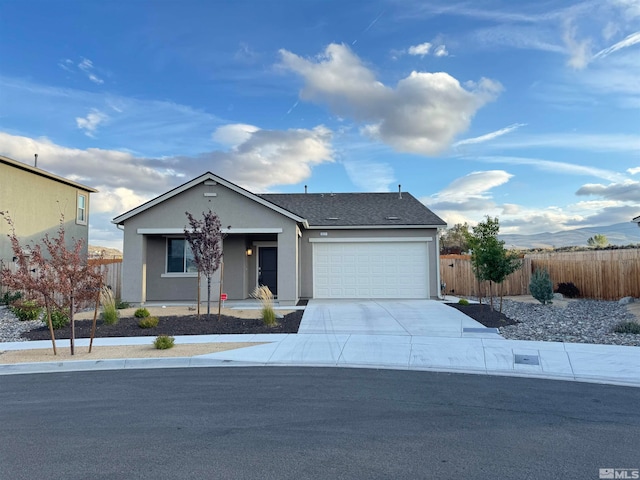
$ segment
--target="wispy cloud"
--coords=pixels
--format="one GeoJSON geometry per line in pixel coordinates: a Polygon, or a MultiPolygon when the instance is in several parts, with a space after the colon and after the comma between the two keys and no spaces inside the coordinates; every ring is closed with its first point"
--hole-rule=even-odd
{"type": "Polygon", "coordinates": [[[396,181],[393,168],[387,163],[354,160],[352,161],[344,161],[343,165],[351,182],[363,191],[376,192],[388,192],[390,189],[390,185],[396,181]]]}
{"type": "Polygon", "coordinates": [[[457,147],[465,145],[482,143],[490,141],[503,135],[507,134],[520,128],[527,125],[523,123],[516,123],[504,128],[487,134],[472,138],[462,140],[457,142],[453,144],[453,147],[457,147]]]}
{"type": "MultiPolygon", "coordinates": [[[[522,149],[534,147],[577,150],[596,152],[624,152],[636,155],[640,150],[640,135],[626,134],[600,134],[578,133],[544,133],[542,134],[519,134],[514,137],[502,138],[498,141],[483,147],[488,148],[511,149],[522,149]]],[[[463,140],[454,145],[473,143],[482,143],[475,141],[471,142],[463,140]]],[[[488,135],[490,141],[504,134],[492,136],[494,132],[488,135]]],[[[487,136],[476,137],[482,139],[487,136]]],[[[525,124],[514,124],[520,126],[525,124]]],[[[506,129],[497,131],[501,132],[506,129]]]]}
{"type": "Polygon", "coordinates": [[[102,112],[96,109],[92,109],[92,111],[88,113],[86,117],[76,117],[76,123],[78,128],[84,131],[85,135],[93,138],[99,125],[106,121],[109,117],[102,112]]]}
{"type": "Polygon", "coordinates": [[[77,63],[70,59],[65,59],[59,62],[58,66],[68,72],[73,73],[82,73],[92,82],[99,85],[104,83],[104,80],[96,74],[94,65],[91,59],[83,58],[77,63]]]}
{"type": "Polygon", "coordinates": [[[611,181],[624,181],[625,176],[617,172],[590,166],[572,164],[564,162],[553,161],[533,158],[502,156],[480,156],[478,157],[465,157],[471,160],[476,160],[489,163],[499,163],[511,165],[529,165],[537,168],[541,170],[571,175],[578,175],[591,176],[605,179],[611,181]]]}
{"type": "Polygon", "coordinates": [[[611,46],[600,51],[593,56],[593,59],[603,58],[617,51],[640,43],[640,32],[636,32],[629,35],[623,40],[618,42],[611,46]]]}
{"type": "Polygon", "coordinates": [[[463,212],[478,211],[485,212],[496,207],[496,204],[492,197],[491,190],[508,182],[514,176],[503,170],[492,170],[490,171],[481,171],[473,172],[452,182],[445,188],[431,197],[427,197],[421,198],[421,201],[437,211],[452,211],[463,212]]]}

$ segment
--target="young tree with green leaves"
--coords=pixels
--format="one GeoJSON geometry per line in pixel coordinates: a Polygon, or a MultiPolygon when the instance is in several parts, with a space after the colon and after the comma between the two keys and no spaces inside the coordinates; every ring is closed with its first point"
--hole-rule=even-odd
{"type": "MultiPolygon", "coordinates": [[[[493,310],[493,284],[501,284],[512,273],[521,268],[522,263],[515,253],[507,251],[504,247],[504,242],[497,238],[499,231],[499,222],[497,217],[493,218],[487,216],[485,221],[473,227],[473,232],[467,234],[467,241],[471,250],[471,260],[474,273],[479,282],[488,280],[489,284],[490,305],[493,310]]],[[[501,291],[500,312],[502,308],[502,289],[501,291]]]]}
{"type": "Polygon", "coordinates": [[[219,217],[210,210],[207,212],[203,212],[203,216],[202,220],[195,219],[191,213],[185,212],[186,213],[190,228],[184,228],[185,237],[192,251],[199,275],[202,274],[207,278],[207,316],[210,317],[211,285],[213,276],[220,266],[222,261],[222,242],[224,237],[221,230],[221,223],[219,217]]]}
{"type": "Polygon", "coordinates": [[[607,237],[603,234],[595,234],[594,236],[590,237],[587,241],[588,246],[593,247],[605,247],[609,244],[607,237]]]}
{"type": "Polygon", "coordinates": [[[462,224],[458,223],[448,229],[442,231],[440,239],[440,248],[442,254],[459,253],[467,252],[469,249],[467,238],[469,233],[469,225],[466,223],[462,224]]]}

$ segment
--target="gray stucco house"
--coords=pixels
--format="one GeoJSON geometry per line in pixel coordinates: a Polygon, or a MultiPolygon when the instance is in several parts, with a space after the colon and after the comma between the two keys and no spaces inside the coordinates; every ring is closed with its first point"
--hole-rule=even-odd
{"type": "MultiPolygon", "coordinates": [[[[24,247],[33,242],[39,242],[45,235],[56,236],[60,225],[61,214],[64,215],[65,238],[67,243],[67,248],[72,248],[74,239],[82,239],[84,243],[84,253],[87,255],[90,193],[96,193],[95,189],[24,163],[0,155],[0,211],[8,213],[14,222],[16,233],[24,247]]],[[[6,265],[13,260],[13,253],[8,236],[10,230],[6,221],[0,217],[0,261],[6,265]]]]}
{"type": "Polygon", "coordinates": [[[436,298],[439,294],[439,258],[438,229],[446,226],[445,222],[408,193],[255,194],[208,172],[115,218],[112,222],[124,230],[122,300],[135,303],[156,302],[192,302],[196,300],[197,276],[184,235],[187,210],[197,218],[210,209],[219,216],[226,236],[223,243],[224,261],[223,289],[229,300],[247,299],[258,283],[269,286],[281,305],[290,305],[307,298],[436,298]]]}

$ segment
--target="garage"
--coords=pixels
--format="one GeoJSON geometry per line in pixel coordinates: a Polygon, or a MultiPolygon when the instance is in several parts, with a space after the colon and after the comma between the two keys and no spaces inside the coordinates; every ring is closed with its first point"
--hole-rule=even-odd
{"type": "Polygon", "coordinates": [[[425,238],[393,239],[373,241],[351,241],[313,242],[313,274],[314,298],[405,298],[420,299],[429,298],[429,281],[428,244],[425,238]]]}

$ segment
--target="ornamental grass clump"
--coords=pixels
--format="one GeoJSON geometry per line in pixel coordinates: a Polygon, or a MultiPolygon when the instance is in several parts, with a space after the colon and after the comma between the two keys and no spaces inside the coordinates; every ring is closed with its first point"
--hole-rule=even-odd
{"type": "Polygon", "coordinates": [[[115,299],[113,293],[111,289],[107,287],[102,287],[100,294],[100,302],[102,306],[103,310],[101,314],[101,318],[106,325],[112,325],[117,323],[119,319],[119,312],[116,307],[115,299]]]}
{"type": "Polygon", "coordinates": [[[626,322],[622,322],[616,325],[613,330],[615,333],[630,334],[640,334],[640,323],[633,321],[628,321],[626,322]]]}
{"type": "Polygon", "coordinates": [[[257,299],[261,302],[262,307],[261,311],[263,323],[268,326],[272,326],[276,324],[276,315],[273,306],[273,300],[274,298],[272,293],[268,287],[264,285],[259,285],[250,296],[257,299]]]}
{"type": "Polygon", "coordinates": [[[154,316],[150,316],[148,317],[143,318],[138,322],[138,326],[141,328],[152,328],[157,327],[157,326],[159,322],[159,318],[154,316]]]}
{"type": "Polygon", "coordinates": [[[154,341],[154,345],[156,349],[169,349],[174,347],[175,342],[175,338],[171,336],[163,335],[157,337],[154,341]]]}

